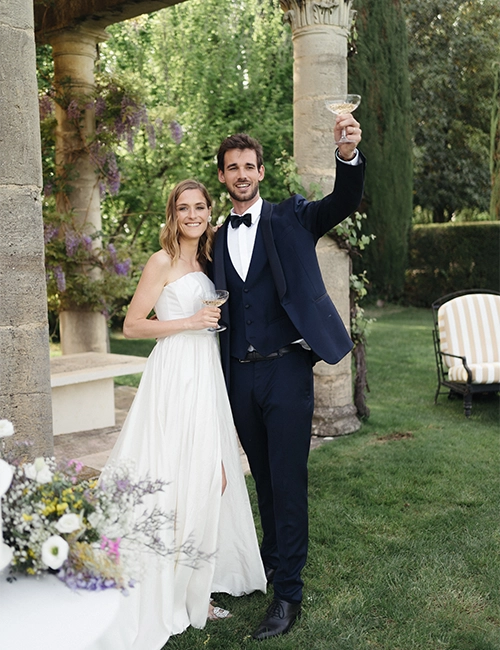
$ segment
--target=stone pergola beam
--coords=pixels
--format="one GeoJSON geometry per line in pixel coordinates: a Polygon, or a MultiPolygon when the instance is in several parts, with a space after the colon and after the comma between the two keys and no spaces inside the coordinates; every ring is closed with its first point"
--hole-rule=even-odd
{"type": "Polygon", "coordinates": [[[186,0],[55,0],[49,3],[45,0],[34,0],[35,36],[38,43],[48,43],[47,35],[56,31],[81,27],[93,29],[97,28],[102,29],[110,25],[147,13],[151,13],[166,7],[172,6],[186,0]]]}

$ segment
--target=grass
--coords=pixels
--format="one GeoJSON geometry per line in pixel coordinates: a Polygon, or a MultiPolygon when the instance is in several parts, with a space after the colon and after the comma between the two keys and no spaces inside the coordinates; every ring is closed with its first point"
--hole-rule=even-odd
{"type": "MultiPolygon", "coordinates": [[[[461,400],[448,400],[444,394],[434,406],[436,377],[429,310],[388,307],[368,314],[377,318],[369,337],[368,356],[370,417],[356,434],[333,440],[310,453],[310,553],[303,575],[305,586],[302,619],[287,636],[263,642],[267,650],[500,650],[499,411],[499,396],[473,399],[472,418],[464,418],[461,400]]],[[[249,636],[262,617],[271,595],[254,594],[240,599],[219,594],[216,601],[234,614],[230,620],[207,624],[204,630],[191,629],[170,639],[164,650],[237,650],[263,647],[249,636]]],[[[140,355],[137,342],[111,339],[111,351],[140,355]]],[[[253,481],[247,480],[257,522],[253,481]]]]}
{"type": "MultiPolygon", "coordinates": [[[[472,418],[464,418],[461,400],[449,400],[444,395],[433,405],[436,381],[431,330],[432,320],[428,310],[389,308],[373,312],[377,320],[370,333],[368,352],[370,418],[358,433],[331,441],[310,454],[310,555],[304,573],[305,587],[302,619],[287,636],[263,642],[268,650],[500,650],[499,463],[499,396],[473,400],[472,418]]],[[[263,647],[249,637],[261,618],[271,597],[258,594],[236,599],[222,594],[216,600],[234,613],[230,620],[208,624],[204,630],[191,629],[169,640],[164,650],[234,650],[263,647]]],[[[256,497],[251,478],[248,483],[253,505],[256,497]]]]}

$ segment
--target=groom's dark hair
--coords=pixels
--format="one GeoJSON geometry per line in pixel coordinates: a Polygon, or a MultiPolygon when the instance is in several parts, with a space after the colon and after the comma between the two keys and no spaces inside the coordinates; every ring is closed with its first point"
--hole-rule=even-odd
{"type": "Polygon", "coordinates": [[[263,148],[259,141],[244,133],[239,133],[228,137],[221,143],[217,156],[217,161],[218,167],[223,173],[224,169],[224,156],[227,151],[237,149],[241,150],[248,149],[255,151],[257,159],[257,167],[260,168],[263,164],[263,148]]]}

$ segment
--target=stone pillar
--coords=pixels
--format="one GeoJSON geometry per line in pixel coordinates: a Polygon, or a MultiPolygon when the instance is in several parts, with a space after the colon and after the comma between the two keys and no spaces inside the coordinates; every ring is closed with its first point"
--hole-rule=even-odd
{"type": "Polygon", "coordinates": [[[0,3],[0,39],[2,54],[0,58],[0,78],[2,82],[0,99],[0,198],[0,418],[11,420],[15,428],[16,436],[4,440],[9,447],[16,441],[33,443],[27,450],[27,456],[52,455],[52,421],[46,285],[45,278],[42,209],[40,194],[42,185],[41,154],[32,0],[0,3]]]}
{"type": "MultiPolygon", "coordinates": [[[[334,117],[325,107],[324,100],[328,95],[347,93],[347,38],[352,20],[351,0],[281,0],[281,6],[285,13],[284,18],[291,25],[294,48],[294,154],[304,186],[308,189],[312,183],[319,185],[324,193],[331,192],[335,179],[335,146],[333,132],[334,117]]],[[[352,383],[351,360],[350,355],[334,367],[321,362],[315,365],[315,413],[313,423],[313,433],[324,436],[351,433],[360,427],[352,400],[352,383]]],[[[318,246],[318,257],[328,291],[347,327],[349,327],[349,260],[347,254],[339,249],[331,238],[325,236],[318,246]]]]}
{"type": "MultiPolygon", "coordinates": [[[[71,169],[71,192],[67,195],[58,195],[58,210],[65,211],[73,210],[77,225],[91,235],[101,230],[99,181],[95,164],[82,146],[82,135],[84,141],[95,134],[95,116],[92,108],[85,109],[82,132],[80,137],[73,121],[69,120],[65,109],[56,104],[57,127],[56,132],[56,166],[60,171],[69,165],[71,169]]],[[[53,33],[47,36],[53,50],[55,87],[69,99],[91,98],[95,89],[94,68],[97,51],[97,43],[106,40],[107,36],[103,29],[76,28],[53,33]]],[[[68,354],[91,351],[96,352],[108,352],[106,319],[99,312],[66,311],[61,314],[60,322],[62,354],[68,354]]],[[[99,247],[100,241],[96,238],[94,245],[99,247]]]]}

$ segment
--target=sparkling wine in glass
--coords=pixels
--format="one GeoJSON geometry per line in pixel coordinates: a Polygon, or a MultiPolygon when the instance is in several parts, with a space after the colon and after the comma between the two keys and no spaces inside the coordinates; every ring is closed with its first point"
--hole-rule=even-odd
{"type": "MultiPolygon", "coordinates": [[[[325,99],[325,104],[328,110],[329,110],[336,115],[341,115],[351,113],[359,106],[361,100],[361,96],[354,94],[348,94],[341,96],[335,96],[325,99]]],[[[345,129],[342,129],[341,138],[335,142],[337,144],[350,143],[354,141],[348,139],[345,129]]]]}
{"type": "MultiPolygon", "coordinates": [[[[227,301],[229,296],[229,292],[225,290],[215,290],[207,294],[202,300],[202,304],[206,306],[213,307],[219,307],[227,301]]],[[[208,331],[215,332],[220,332],[226,330],[226,326],[218,324],[217,328],[208,328],[208,331]]]]}

